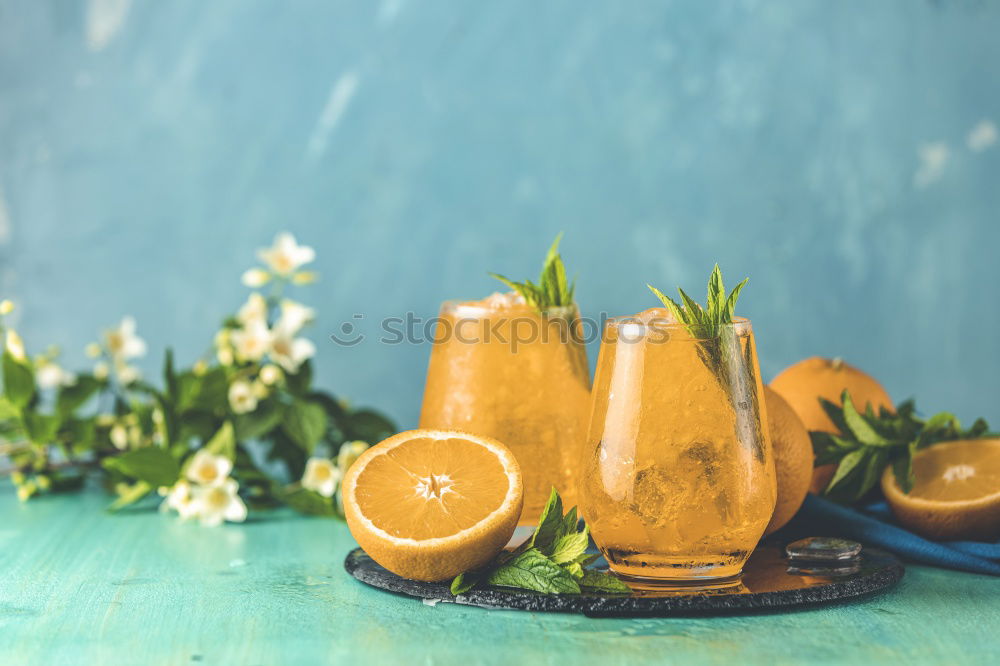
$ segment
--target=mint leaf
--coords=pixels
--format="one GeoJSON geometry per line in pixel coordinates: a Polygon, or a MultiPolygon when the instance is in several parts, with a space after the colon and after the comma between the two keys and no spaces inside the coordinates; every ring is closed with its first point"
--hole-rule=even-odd
{"type": "Polygon", "coordinates": [[[578,594],[580,589],[572,575],[550,560],[536,548],[529,548],[514,559],[498,568],[488,576],[487,583],[494,585],[527,589],[552,594],[578,594]]]}
{"type": "Polygon", "coordinates": [[[539,525],[530,539],[530,544],[546,554],[550,552],[550,548],[562,529],[562,519],[563,515],[561,498],[553,486],[549,498],[539,518],[539,525]]]}
{"type": "Polygon", "coordinates": [[[555,594],[578,594],[585,580],[591,581],[591,591],[628,592],[628,587],[622,583],[609,580],[613,576],[584,569],[601,556],[585,552],[589,544],[589,528],[585,525],[578,531],[578,515],[575,507],[562,515],[562,501],[554,487],[540,517],[539,526],[530,538],[513,551],[503,551],[489,564],[477,570],[463,573],[453,579],[450,589],[453,595],[464,594],[482,582],[555,594]]]}
{"type": "Polygon", "coordinates": [[[584,570],[583,575],[578,581],[578,585],[582,592],[599,593],[608,593],[631,594],[631,588],[611,573],[589,570],[584,570]]]}
{"type": "Polygon", "coordinates": [[[854,405],[849,392],[845,389],[841,395],[843,416],[847,426],[857,439],[860,442],[868,446],[889,446],[891,443],[879,434],[858,412],[854,405]]]}
{"type": "MultiPolygon", "coordinates": [[[[915,481],[912,465],[912,456],[909,451],[907,453],[899,456],[892,462],[894,475],[897,484],[904,493],[909,493],[913,488],[915,481]]],[[[911,449],[916,447],[911,446],[911,449]]]]}
{"type": "Polygon", "coordinates": [[[564,264],[558,252],[558,247],[562,237],[560,232],[549,249],[544,261],[537,285],[530,280],[522,282],[517,282],[497,273],[489,273],[490,276],[502,282],[507,286],[522,296],[527,304],[543,312],[550,308],[568,306],[572,305],[575,285],[568,283],[564,264]]]}
{"type": "Polygon", "coordinates": [[[552,552],[548,554],[552,562],[559,565],[572,563],[576,561],[579,556],[584,555],[589,543],[589,529],[585,527],[583,531],[578,533],[569,534],[559,537],[552,546],[552,552]]]}
{"type": "Polygon", "coordinates": [[[450,592],[456,596],[467,592],[477,585],[480,581],[473,573],[461,573],[452,582],[450,586],[450,592]]]}

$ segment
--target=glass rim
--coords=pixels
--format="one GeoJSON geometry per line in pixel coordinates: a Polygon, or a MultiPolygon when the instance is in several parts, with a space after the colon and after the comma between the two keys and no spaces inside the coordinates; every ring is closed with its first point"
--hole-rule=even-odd
{"type": "Polygon", "coordinates": [[[458,314],[468,313],[471,318],[483,318],[487,316],[500,316],[549,315],[557,317],[563,317],[567,315],[579,315],[579,306],[575,301],[570,305],[550,307],[540,311],[536,308],[526,303],[518,303],[516,308],[497,309],[484,305],[478,305],[476,301],[454,299],[443,301],[439,312],[458,314]]]}
{"type": "MultiPolygon", "coordinates": [[[[633,332],[639,332],[646,333],[650,331],[677,330],[688,330],[688,325],[671,318],[663,317],[645,321],[640,320],[638,314],[610,317],[606,322],[606,330],[620,330],[626,326],[633,332]]],[[[734,316],[731,323],[718,324],[725,329],[735,329],[738,334],[752,329],[751,319],[740,316],[734,316]]]]}

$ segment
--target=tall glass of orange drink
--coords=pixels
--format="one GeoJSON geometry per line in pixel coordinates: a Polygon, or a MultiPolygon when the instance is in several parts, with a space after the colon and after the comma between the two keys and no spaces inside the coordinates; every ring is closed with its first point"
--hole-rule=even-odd
{"type": "Polygon", "coordinates": [[[642,583],[735,580],[767,526],[775,504],[776,482],[763,410],[758,364],[750,321],[739,317],[718,327],[718,336],[705,340],[658,307],[637,315],[607,321],[594,382],[592,410],[580,488],[580,504],[594,539],[615,574],[642,583]]]}
{"type": "Polygon", "coordinates": [[[508,446],[517,459],[523,473],[524,505],[519,524],[535,524],[553,486],[572,504],[590,401],[589,367],[581,337],[577,305],[543,308],[528,305],[521,296],[513,292],[470,302],[445,302],[439,315],[428,370],[420,421],[420,428],[455,429],[496,438],[508,446]]]}

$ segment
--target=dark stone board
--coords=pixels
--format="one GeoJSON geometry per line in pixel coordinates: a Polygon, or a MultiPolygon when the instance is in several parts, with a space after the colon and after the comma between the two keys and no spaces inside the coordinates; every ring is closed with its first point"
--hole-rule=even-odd
{"type": "Polygon", "coordinates": [[[903,576],[904,568],[898,559],[888,553],[865,547],[856,568],[848,573],[807,574],[789,571],[789,563],[778,544],[762,544],[754,553],[745,567],[741,582],[736,586],[713,590],[673,589],[652,591],[638,590],[629,595],[545,595],[517,589],[489,586],[474,589],[464,595],[452,596],[446,583],[430,583],[404,579],[384,569],[359,549],[349,552],[344,567],[351,576],[372,587],[421,599],[498,609],[577,613],[597,617],[706,615],[802,608],[862,597],[886,590],[896,584],[903,576]]]}

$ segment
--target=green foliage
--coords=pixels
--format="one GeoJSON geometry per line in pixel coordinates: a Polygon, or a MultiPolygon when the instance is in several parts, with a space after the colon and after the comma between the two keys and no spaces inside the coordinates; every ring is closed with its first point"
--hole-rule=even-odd
{"type": "Polygon", "coordinates": [[[861,500],[877,485],[886,465],[891,465],[897,482],[902,490],[909,493],[913,486],[912,457],[917,451],[938,442],[994,436],[985,420],[979,418],[969,429],[964,429],[953,413],[941,412],[925,420],[917,416],[913,401],[902,402],[894,413],[883,409],[876,416],[869,405],[864,413],[859,411],[845,389],[839,406],[824,399],[819,399],[823,408],[840,431],[839,435],[818,431],[810,432],[817,466],[836,463],[837,467],[834,475],[824,491],[824,495],[838,502],[851,503],[861,500]]]}
{"type": "Polygon", "coordinates": [[[568,283],[565,268],[561,257],[557,251],[562,237],[560,232],[551,246],[546,256],[537,284],[528,279],[523,282],[515,282],[504,276],[494,273],[489,274],[494,277],[522,296],[528,304],[543,312],[550,308],[561,307],[573,305],[575,283],[568,283]]]}
{"type": "Polygon", "coordinates": [[[2,358],[2,368],[4,391],[6,400],[16,408],[24,408],[31,400],[35,394],[34,374],[30,366],[26,363],[16,359],[10,352],[4,351],[2,358]]]}
{"type": "Polygon", "coordinates": [[[740,294],[750,278],[745,278],[726,296],[721,269],[716,263],[709,279],[706,307],[702,306],[691,298],[682,288],[677,288],[683,304],[679,304],[652,285],[646,285],[657,297],[678,322],[684,324],[693,338],[710,340],[718,338],[723,326],[732,323],[736,304],[740,294]]]}
{"type": "MultiPolygon", "coordinates": [[[[115,331],[117,344],[89,344],[88,355],[100,360],[93,373],[60,374],[57,381],[36,382],[36,372],[52,363],[57,350],[30,359],[4,351],[0,360],[0,455],[11,462],[10,474],[23,500],[43,492],[62,492],[80,488],[88,472],[101,471],[104,486],[118,495],[109,508],[115,511],[134,504],[159,488],[175,486],[188,472],[194,455],[202,450],[233,462],[230,474],[242,499],[255,508],[285,505],[310,515],[339,516],[337,502],[301,486],[300,481],[309,456],[335,458],[345,442],[360,440],[373,444],[396,431],[395,425],[383,415],[369,409],[353,409],[332,394],[316,388],[313,366],[308,358],[282,356],[268,338],[265,354],[241,354],[230,336],[243,331],[248,315],[242,309],[239,316],[227,316],[216,338],[214,359],[202,359],[190,367],[179,367],[172,349],[166,349],[161,368],[162,387],[143,381],[127,363],[145,348],[130,318],[115,331]],[[279,462],[278,468],[254,461],[248,450],[262,451],[264,460],[279,462]]],[[[301,271],[292,275],[264,272],[273,287],[267,296],[255,292],[245,307],[256,306],[253,322],[273,335],[290,304],[302,315],[293,326],[296,333],[310,319],[309,309],[283,299],[283,289],[290,284],[304,284],[314,280],[316,274],[301,271]]],[[[11,333],[19,350],[20,338],[6,328],[0,312],[0,336],[11,333]]]]}
{"type": "Polygon", "coordinates": [[[613,575],[600,571],[583,569],[599,557],[585,553],[589,543],[589,528],[585,525],[580,529],[575,507],[564,515],[561,499],[554,487],[540,517],[538,526],[529,539],[513,551],[504,551],[488,565],[476,571],[462,573],[452,581],[451,592],[456,595],[466,593],[480,583],[526,589],[548,594],[611,593],[630,594],[630,588],[613,575]]]}
{"type": "Polygon", "coordinates": [[[328,424],[328,417],[326,412],[320,404],[301,399],[295,399],[285,412],[282,426],[285,433],[292,441],[308,454],[312,454],[317,444],[326,431],[328,424]]]}
{"type": "Polygon", "coordinates": [[[145,447],[103,460],[104,469],[112,470],[127,478],[132,478],[146,483],[153,487],[172,486],[180,477],[180,467],[174,457],[165,449],[158,447],[145,447]]]}

